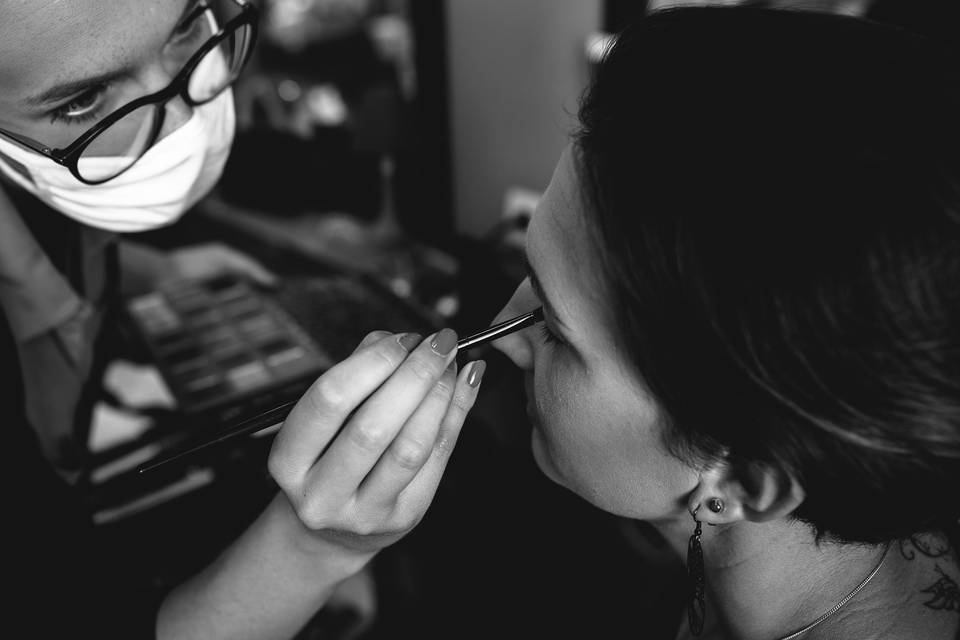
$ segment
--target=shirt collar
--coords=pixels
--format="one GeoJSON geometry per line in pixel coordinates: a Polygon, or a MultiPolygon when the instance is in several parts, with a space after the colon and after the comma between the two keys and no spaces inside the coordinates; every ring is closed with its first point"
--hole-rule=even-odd
{"type": "Polygon", "coordinates": [[[54,266],[27,227],[9,199],[0,186],[0,302],[15,338],[20,344],[58,327],[79,312],[83,302],[64,277],[54,266]]]}

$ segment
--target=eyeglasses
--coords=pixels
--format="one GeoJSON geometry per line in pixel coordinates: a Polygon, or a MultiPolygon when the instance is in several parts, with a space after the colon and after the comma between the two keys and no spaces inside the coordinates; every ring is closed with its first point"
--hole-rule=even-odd
{"type": "Polygon", "coordinates": [[[64,148],[52,148],[28,137],[1,129],[1,134],[67,168],[81,182],[92,185],[105,183],[130,169],[156,142],[163,127],[167,103],[179,96],[191,108],[213,101],[238,78],[249,57],[256,39],[258,9],[246,0],[204,0],[180,23],[184,28],[197,29],[199,33],[190,35],[190,39],[208,38],[198,48],[193,49],[175,78],[162,90],[136,99],[112,112],[64,148]]]}

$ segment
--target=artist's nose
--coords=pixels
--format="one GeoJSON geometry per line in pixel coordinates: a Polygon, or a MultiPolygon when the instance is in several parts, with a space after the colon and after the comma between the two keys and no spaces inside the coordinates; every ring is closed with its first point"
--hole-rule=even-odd
{"type": "MultiPolygon", "coordinates": [[[[166,104],[163,126],[158,137],[157,141],[161,140],[184,125],[193,116],[193,108],[186,104],[181,97],[177,96],[166,104]]],[[[164,60],[144,70],[142,80],[145,86],[146,93],[153,93],[166,88],[180,71],[180,67],[170,62],[164,60]]]]}

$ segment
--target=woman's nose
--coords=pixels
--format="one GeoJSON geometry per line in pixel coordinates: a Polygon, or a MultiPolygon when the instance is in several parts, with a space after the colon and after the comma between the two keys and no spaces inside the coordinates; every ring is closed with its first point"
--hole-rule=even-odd
{"type": "MultiPolygon", "coordinates": [[[[533,368],[533,351],[529,337],[532,327],[508,335],[491,343],[494,348],[503,353],[517,366],[525,371],[533,368]]],[[[523,285],[521,285],[508,302],[497,315],[491,324],[496,324],[507,320],[518,315],[528,312],[535,308],[538,304],[536,300],[526,300],[527,296],[523,292],[523,285]]]]}
{"type": "Polygon", "coordinates": [[[534,361],[533,356],[533,352],[530,343],[524,334],[530,329],[511,334],[497,340],[492,343],[493,348],[503,353],[519,368],[523,370],[532,370],[534,361]]]}

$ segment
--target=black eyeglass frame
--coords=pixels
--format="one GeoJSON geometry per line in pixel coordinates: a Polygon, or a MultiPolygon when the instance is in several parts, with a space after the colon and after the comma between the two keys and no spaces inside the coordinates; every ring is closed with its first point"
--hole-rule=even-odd
{"type": "MultiPolygon", "coordinates": [[[[166,104],[179,95],[189,107],[201,106],[215,99],[234,83],[249,60],[256,43],[259,9],[247,0],[230,0],[240,6],[241,13],[230,20],[215,33],[194,53],[174,79],[164,88],[157,92],[140,97],[120,107],[99,121],[65,148],[52,148],[25,136],[0,128],[1,134],[69,169],[72,175],[80,181],[89,185],[103,184],[121,175],[128,170],[155,144],[164,123],[166,104]],[[78,162],[84,150],[104,131],[131,112],[153,103],[158,110],[149,144],[145,145],[139,156],[124,170],[103,180],[88,180],[81,176],[78,167],[78,162]],[[194,70],[207,53],[244,26],[250,26],[249,44],[236,73],[217,93],[202,101],[194,101],[189,94],[189,80],[194,70]]],[[[204,3],[197,7],[197,12],[209,10],[209,5],[204,3]]]]}

